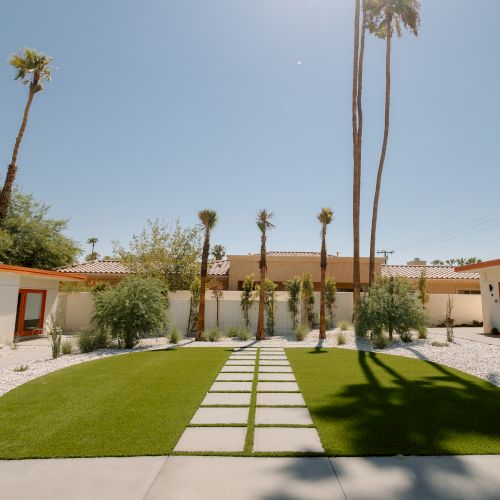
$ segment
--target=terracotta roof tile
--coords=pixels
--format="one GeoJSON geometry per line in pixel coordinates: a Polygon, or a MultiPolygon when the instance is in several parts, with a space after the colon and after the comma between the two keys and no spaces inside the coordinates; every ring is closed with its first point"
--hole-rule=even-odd
{"type": "Polygon", "coordinates": [[[381,271],[381,275],[385,277],[396,276],[402,276],[411,279],[418,279],[423,269],[425,271],[427,279],[456,279],[479,280],[479,273],[461,272],[455,272],[454,267],[446,266],[419,266],[397,265],[382,265],[381,271]]]}
{"type": "Polygon", "coordinates": [[[229,274],[229,269],[230,267],[229,260],[219,260],[211,264],[208,270],[208,275],[215,276],[228,276],[229,274]]]}
{"type": "Polygon", "coordinates": [[[122,264],[120,260],[103,260],[101,261],[97,261],[85,262],[59,269],[59,271],[67,273],[78,273],[101,274],[128,274],[129,272],[127,268],[122,264]]]}

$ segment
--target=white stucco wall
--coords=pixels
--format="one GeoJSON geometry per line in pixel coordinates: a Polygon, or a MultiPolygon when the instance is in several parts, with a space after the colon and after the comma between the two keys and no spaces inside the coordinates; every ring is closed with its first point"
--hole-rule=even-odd
{"type": "Polygon", "coordinates": [[[14,336],[16,313],[20,276],[16,274],[4,273],[0,273],[0,345],[5,345],[13,343],[14,336]]]}
{"type": "MultiPolygon", "coordinates": [[[[64,318],[65,331],[77,331],[88,325],[93,310],[92,295],[88,293],[73,293],[60,296],[61,309],[65,309],[64,318]]],[[[219,319],[220,328],[226,330],[231,327],[239,328],[245,325],[240,306],[240,291],[225,291],[220,302],[219,319]]],[[[453,316],[456,324],[470,323],[474,320],[482,321],[481,306],[481,297],[477,295],[457,295],[452,295],[454,302],[453,316]]],[[[185,291],[169,294],[170,307],[168,312],[171,326],[177,326],[184,334],[187,330],[190,293],[185,291]]],[[[291,319],[287,307],[288,294],[284,292],[277,292],[276,323],[276,335],[291,333],[291,319]]],[[[351,292],[338,292],[335,313],[335,321],[352,320],[353,297],[351,292]]],[[[431,295],[427,308],[431,316],[432,325],[444,322],[448,295],[431,295]]],[[[211,293],[207,291],[206,300],[206,329],[216,327],[216,301],[212,298],[211,293]]],[[[250,327],[254,332],[256,327],[259,302],[255,302],[250,312],[250,327]]],[[[319,319],[319,302],[320,294],[315,292],[315,312],[319,319]]]]}
{"type": "Polygon", "coordinates": [[[484,333],[490,333],[493,328],[497,328],[500,332],[500,299],[499,294],[500,272],[500,266],[496,266],[482,270],[480,271],[480,280],[482,304],[482,309],[484,321],[484,333]]]}

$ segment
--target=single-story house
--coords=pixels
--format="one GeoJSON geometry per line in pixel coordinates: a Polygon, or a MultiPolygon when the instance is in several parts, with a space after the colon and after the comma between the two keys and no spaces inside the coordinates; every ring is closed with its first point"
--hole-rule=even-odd
{"type": "Polygon", "coordinates": [[[476,263],[455,268],[456,271],[462,273],[479,273],[480,279],[480,285],[483,316],[484,333],[490,333],[496,329],[496,332],[500,331],[500,259],[476,263]]]}
{"type": "Polygon", "coordinates": [[[85,277],[76,274],[70,275],[56,271],[52,271],[0,264],[0,345],[10,344],[17,338],[30,337],[34,335],[39,335],[51,327],[51,317],[56,315],[60,281],[78,281],[85,280],[85,277]]]}
{"type": "MultiPolygon", "coordinates": [[[[480,294],[479,276],[477,272],[468,273],[458,272],[451,266],[428,266],[425,261],[418,259],[409,262],[405,265],[386,265],[383,258],[377,258],[375,264],[375,274],[383,276],[403,276],[416,286],[421,273],[425,273],[430,294],[480,294]]],[[[283,290],[285,281],[297,275],[301,276],[305,273],[311,274],[315,289],[319,291],[320,281],[319,252],[280,252],[270,251],[267,257],[268,275],[278,286],[278,290],[283,290]]],[[[243,281],[248,274],[254,273],[256,282],[259,280],[258,253],[247,255],[229,255],[227,259],[213,262],[209,267],[209,278],[221,281],[225,290],[234,291],[241,290],[243,281]]],[[[128,269],[118,260],[105,260],[76,264],[59,270],[70,275],[79,274],[86,276],[88,283],[92,284],[99,281],[115,283],[129,274],[128,269]]],[[[353,257],[330,255],[328,259],[327,275],[334,277],[338,291],[352,292],[353,288],[352,278],[353,270],[353,257]]],[[[369,261],[368,257],[360,257],[362,286],[367,287],[369,261]]]]}

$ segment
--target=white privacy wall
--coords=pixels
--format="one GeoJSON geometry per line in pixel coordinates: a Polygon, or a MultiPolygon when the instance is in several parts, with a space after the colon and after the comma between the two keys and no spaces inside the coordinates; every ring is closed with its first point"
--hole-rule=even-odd
{"type": "MultiPolygon", "coordinates": [[[[77,331],[88,326],[93,308],[92,293],[82,293],[61,294],[59,303],[64,319],[64,327],[66,331],[77,331]]],[[[240,291],[225,291],[219,305],[219,326],[223,330],[233,327],[239,328],[245,326],[240,304],[240,291]]],[[[460,295],[451,295],[454,301],[453,317],[456,324],[470,323],[474,320],[482,322],[481,299],[479,295],[460,295]]],[[[186,333],[189,314],[190,300],[190,292],[181,291],[169,294],[169,311],[170,327],[177,326],[181,332],[186,333]]],[[[278,336],[291,333],[292,327],[291,319],[287,307],[288,294],[284,292],[277,292],[275,322],[275,332],[278,336]]],[[[431,317],[431,324],[444,323],[448,294],[435,294],[430,296],[430,300],[427,308],[431,317]]],[[[351,321],[353,302],[352,293],[346,292],[338,292],[336,301],[335,316],[336,321],[344,320],[351,321]]],[[[206,302],[206,316],[205,323],[207,329],[214,328],[216,324],[216,301],[211,297],[211,293],[207,291],[206,302]]],[[[256,328],[258,309],[258,301],[255,302],[250,311],[250,327],[254,332],[256,328]]],[[[315,292],[315,313],[319,319],[319,304],[320,294],[315,292]]]]}

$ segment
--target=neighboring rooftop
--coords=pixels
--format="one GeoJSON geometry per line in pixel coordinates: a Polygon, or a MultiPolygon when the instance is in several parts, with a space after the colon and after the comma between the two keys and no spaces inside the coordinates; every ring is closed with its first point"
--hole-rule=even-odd
{"type": "Polygon", "coordinates": [[[410,265],[382,265],[381,271],[381,275],[385,277],[396,276],[402,276],[411,279],[418,279],[424,270],[427,279],[454,279],[475,280],[479,280],[479,273],[463,272],[458,272],[451,266],[442,266],[410,265]]]}

